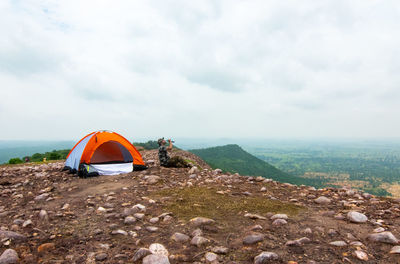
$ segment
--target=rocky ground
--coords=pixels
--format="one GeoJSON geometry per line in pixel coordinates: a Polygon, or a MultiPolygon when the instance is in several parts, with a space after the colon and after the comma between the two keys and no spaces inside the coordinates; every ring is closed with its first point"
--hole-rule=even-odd
{"type": "Polygon", "coordinates": [[[353,190],[328,188],[317,190],[311,187],[285,184],[259,177],[251,177],[223,173],[219,170],[214,170],[193,154],[181,151],[175,151],[192,162],[196,167],[181,169],[163,168],[158,165],[155,151],[143,151],[143,158],[151,164],[149,170],[114,176],[104,176],[82,179],[61,171],[64,163],[30,164],[0,167],[0,263],[293,263],[400,263],[400,248],[396,237],[400,237],[400,201],[386,198],[380,198],[353,190]]]}

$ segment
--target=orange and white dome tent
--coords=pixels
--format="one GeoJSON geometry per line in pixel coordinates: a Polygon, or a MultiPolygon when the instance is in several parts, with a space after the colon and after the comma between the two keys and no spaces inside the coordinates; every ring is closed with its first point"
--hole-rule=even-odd
{"type": "Polygon", "coordinates": [[[144,163],[140,153],[137,150],[127,139],[117,133],[109,131],[97,131],[89,134],[82,138],[71,150],[66,159],[64,170],[68,170],[72,173],[78,172],[78,175],[83,176],[110,175],[114,175],[122,173],[128,173],[134,170],[142,170],[147,168],[144,163]]]}

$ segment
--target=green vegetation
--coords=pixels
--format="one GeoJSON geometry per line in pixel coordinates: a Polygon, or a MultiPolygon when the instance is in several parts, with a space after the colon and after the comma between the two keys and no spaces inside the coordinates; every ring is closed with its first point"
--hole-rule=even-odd
{"type": "MultiPolygon", "coordinates": [[[[133,142],[132,144],[137,147],[142,147],[146,150],[151,150],[158,149],[159,147],[158,142],[154,140],[150,140],[144,143],[137,142],[133,142]]],[[[172,147],[175,149],[180,149],[175,146],[172,147]]],[[[168,143],[167,144],[168,146],[168,143]]]]}
{"type": "Polygon", "coordinates": [[[237,172],[242,175],[261,176],[284,182],[295,184],[304,184],[319,187],[321,186],[321,180],[307,179],[290,175],[280,170],[266,162],[250,154],[237,145],[232,144],[223,146],[202,149],[188,150],[191,152],[199,156],[213,168],[219,168],[225,171],[233,173],[237,172]]]}
{"type": "Polygon", "coordinates": [[[259,158],[275,166],[285,172],[298,177],[309,177],[320,180],[322,185],[328,185],[339,186],[347,183],[355,187],[376,195],[386,196],[391,195],[380,186],[384,183],[398,183],[400,180],[400,144],[395,142],[378,142],[374,141],[368,142],[353,141],[349,142],[313,142],[301,141],[297,142],[289,141],[271,142],[261,144],[258,146],[247,146],[246,149],[259,158]]]}
{"type": "Polygon", "coordinates": [[[24,162],[19,158],[13,158],[11,159],[10,159],[8,163],[11,164],[20,164],[24,162]]]}
{"type": "Polygon", "coordinates": [[[66,157],[70,151],[69,149],[65,149],[63,150],[54,150],[51,152],[40,153],[36,153],[31,156],[25,156],[22,161],[20,158],[16,158],[10,159],[8,163],[11,164],[17,164],[22,163],[26,160],[30,161],[31,162],[42,162],[45,157],[47,161],[48,160],[55,160],[66,159],[66,157]]]}
{"type": "Polygon", "coordinates": [[[219,224],[226,224],[232,219],[236,219],[237,215],[246,212],[254,213],[264,215],[269,212],[284,213],[294,216],[305,208],[289,203],[286,203],[257,196],[240,196],[222,195],[217,193],[218,189],[214,188],[200,187],[190,187],[188,188],[170,188],[158,191],[152,195],[154,198],[169,197],[174,198],[167,201],[165,205],[167,211],[171,211],[173,215],[181,219],[187,220],[199,216],[211,218],[218,221],[219,224]]]}

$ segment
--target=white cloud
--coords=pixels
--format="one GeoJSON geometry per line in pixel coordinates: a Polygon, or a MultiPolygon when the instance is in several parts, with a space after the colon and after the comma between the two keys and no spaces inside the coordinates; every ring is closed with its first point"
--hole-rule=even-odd
{"type": "Polygon", "coordinates": [[[76,139],[90,130],[107,129],[119,131],[129,137],[155,137],[163,135],[174,137],[389,137],[399,136],[400,128],[397,119],[400,112],[400,79],[398,75],[400,56],[397,50],[400,43],[398,24],[400,5],[397,1],[264,1],[146,1],[29,1],[0,1],[0,84],[0,123],[7,124],[0,135],[1,139],[23,138],[28,139],[76,139]]]}

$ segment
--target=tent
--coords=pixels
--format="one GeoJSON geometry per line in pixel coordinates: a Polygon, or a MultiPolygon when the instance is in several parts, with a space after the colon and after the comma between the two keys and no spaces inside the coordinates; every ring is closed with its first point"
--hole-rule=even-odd
{"type": "Polygon", "coordinates": [[[109,131],[97,131],[89,134],[82,138],[71,150],[66,159],[64,170],[68,170],[72,173],[76,173],[80,176],[114,175],[122,173],[128,173],[134,170],[142,170],[147,168],[144,163],[140,154],[134,146],[126,139],[117,133],[109,131]]]}

